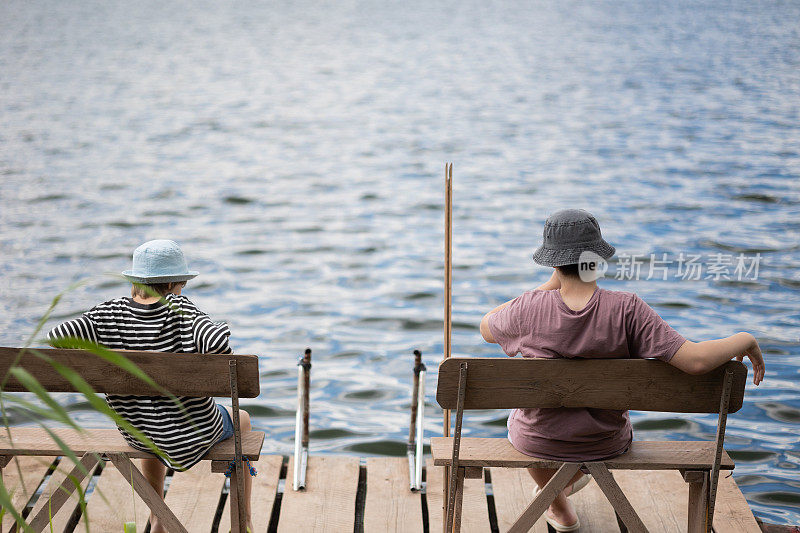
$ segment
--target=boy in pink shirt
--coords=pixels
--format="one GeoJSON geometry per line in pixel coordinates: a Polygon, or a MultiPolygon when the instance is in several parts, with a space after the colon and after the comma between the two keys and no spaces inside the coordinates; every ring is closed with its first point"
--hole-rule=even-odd
{"type": "MultiPolygon", "coordinates": [[[[603,239],[596,218],[582,209],[567,209],[549,216],[544,228],[544,242],[534,255],[536,263],[555,268],[552,277],[541,286],[497,307],[484,316],[479,329],[486,342],[498,343],[507,355],[540,358],[657,358],[691,374],[706,373],[734,357],[741,361],[746,355],[753,364],[755,385],[764,377],[764,362],[755,338],[750,333],[739,333],[727,338],[696,343],[688,341],[672,328],[650,307],[633,293],[599,289],[592,267],[585,262],[588,255],[608,260],[616,250],[603,239]]],[[[585,408],[513,409],[508,420],[509,441],[520,452],[540,458],[575,462],[606,459],[625,453],[632,439],[632,431],[627,411],[585,408]]],[[[589,480],[579,473],[570,485],[555,500],[546,514],[546,521],[558,531],[574,531],[580,527],[578,518],[567,497],[589,480]]],[[[530,469],[531,476],[541,488],[556,471],[549,469],[530,469]]]]}

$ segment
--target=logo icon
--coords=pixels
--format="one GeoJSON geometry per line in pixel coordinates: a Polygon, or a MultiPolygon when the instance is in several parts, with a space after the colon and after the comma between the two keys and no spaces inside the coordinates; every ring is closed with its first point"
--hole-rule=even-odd
{"type": "Polygon", "coordinates": [[[580,254],[578,262],[580,279],[585,282],[591,282],[603,277],[608,269],[608,262],[598,254],[592,251],[585,251],[580,254]]]}

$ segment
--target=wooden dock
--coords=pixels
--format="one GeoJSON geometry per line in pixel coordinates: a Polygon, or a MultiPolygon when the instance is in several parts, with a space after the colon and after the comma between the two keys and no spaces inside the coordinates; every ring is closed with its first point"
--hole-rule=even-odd
{"type": "MultiPolygon", "coordinates": [[[[427,488],[421,492],[409,491],[407,458],[392,457],[312,456],[309,460],[306,489],[299,492],[292,491],[292,464],[279,455],[263,456],[255,465],[259,473],[254,480],[253,507],[254,528],[258,533],[328,532],[440,532],[442,519],[441,468],[427,464],[427,488]]],[[[492,468],[487,471],[484,479],[467,480],[464,497],[462,532],[476,532],[505,531],[532,498],[533,482],[524,470],[492,468]]],[[[224,475],[210,472],[210,466],[207,462],[168,478],[166,501],[191,533],[228,532],[230,526],[224,475]]],[[[651,532],[686,532],[688,487],[677,471],[615,471],[614,475],[651,532]]],[[[134,497],[130,487],[110,462],[106,463],[87,484],[91,492],[86,509],[92,532],[107,533],[122,531],[122,522],[136,520],[140,533],[144,533],[149,512],[141,500],[134,497]]],[[[62,464],[45,457],[18,457],[3,470],[7,490],[13,491],[15,509],[38,510],[65,475],[62,464]]],[[[757,533],[761,531],[744,498],[732,478],[721,476],[713,529],[719,533],[757,533]]],[[[583,525],[581,530],[595,533],[620,532],[615,513],[593,481],[573,498],[583,525]]],[[[84,520],[74,495],[53,519],[54,532],[85,531],[84,520]]],[[[531,531],[545,533],[549,530],[541,518],[531,531]]],[[[1,533],[14,530],[6,516],[1,533]]]]}

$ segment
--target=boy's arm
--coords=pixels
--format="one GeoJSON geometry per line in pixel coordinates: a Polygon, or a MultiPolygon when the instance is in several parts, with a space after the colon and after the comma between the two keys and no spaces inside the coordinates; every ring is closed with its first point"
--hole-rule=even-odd
{"type": "Polygon", "coordinates": [[[753,382],[756,386],[763,380],[765,372],[765,365],[761,351],[755,338],[750,333],[742,332],[726,338],[695,343],[687,340],[678,350],[670,360],[670,364],[689,374],[701,374],[711,371],[732,358],[742,361],[745,356],[749,358],[752,364],[754,373],[753,382]]]}
{"type": "MultiPolygon", "coordinates": [[[[497,343],[491,332],[488,324],[489,316],[503,309],[513,301],[513,299],[498,306],[484,315],[480,323],[480,332],[485,341],[491,343],[497,343]]],[[[554,270],[549,280],[543,284],[535,288],[534,290],[551,290],[560,288],[560,282],[554,270]]]]}
{"type": "Polygon", "coordinates": [[[492,310],[487,313],[482,319],[480,323],[480,332],[483,338],[486,342],[493,343],[497,343],[490,329],[488,324],[489,316],[499,311],[509,305],[513,300],[513,299],[498,306],[492,310]]]}
{"type": "Polygon", "coordinates": [[[65,348],[76,347],[70,343],[70,339],[83,339],[98,344],[98,335],[94,323],[86,313],[77,318],[64,322],[56,326],[49,331],[47,341],[52,347],[65,348]]]}
{"type": "Polygon", "coordinates": [[[208,315],[200,314],[195,320],[193,326],[195,345],[199,353],[228,354],[232,353],[229,343],[230,331],[226,322],[212,322],[208,315]]]}

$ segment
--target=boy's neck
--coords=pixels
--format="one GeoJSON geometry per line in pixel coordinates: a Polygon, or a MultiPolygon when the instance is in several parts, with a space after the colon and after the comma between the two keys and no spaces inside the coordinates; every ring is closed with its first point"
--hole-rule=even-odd
{"type": "MultiPolygon", "coordinates": [[[[160,301],[163,298],[159,296],[143,296],[136,291],[132,291],[132,300],[137,303],[147,305],[153,304],[160,301]]],[[[163,295],[164,299],[169,294],[178,295],[182,295],[182,289],[185,285],[185,282],[180,282],[178,283],[170,284],[170,288],[168,292],[163,295]]]]}
{"type": "Polygon", "coordinates": [[[561,294],[566,295],[573,295],[592,294],[598,286],[596,280],[588,282],[582,280],[578,277],[566,276],[560,276],[560,280],[561,284],[560,289],[561,294]]]}
{"type": "Polygon", "coordinates": [[[142,297],[137,295],[132,297],[132,300],[137,303],[145,305],[150,305],[158,302],[162,299],[159,297],[142,297]]]}

